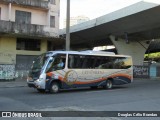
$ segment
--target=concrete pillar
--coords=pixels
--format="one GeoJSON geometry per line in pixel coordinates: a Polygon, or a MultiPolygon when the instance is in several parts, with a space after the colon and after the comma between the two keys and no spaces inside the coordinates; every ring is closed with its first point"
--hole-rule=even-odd
{"type": "Polygon", "coordinates": [[[9,11],[8,9],[9,15],[8,13],[9,17],[8,16],[9,20],[10,22],[11,20],[11,11],[12,13],[11,3],[9,3],[9,11]]]}
{"type": "Polygon", "coordinates": [[[41,39],[41,52],[43,53],[47,52],[47,40],[43,39],[42,41],[41,39]]]}
{"type": "Polygon", "coordinates": [[[110,35],[110,38],[113,43],[115,46],[117,50],[118,54],[128,55],[132,56],[133,61],[133,65],[143,65],[144,55],[149,45],[149,44],[146,43],[147,40],[140,41],[132,40],[134,41],[129,41],[128,45],[126,42],[126,40],[122,39],[120,39],[116,40],[115,37],[116,36],[110,35]]]}

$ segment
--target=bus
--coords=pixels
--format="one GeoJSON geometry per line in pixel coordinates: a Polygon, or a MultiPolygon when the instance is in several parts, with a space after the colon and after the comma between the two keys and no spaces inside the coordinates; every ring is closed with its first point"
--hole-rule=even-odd
{"type": "Polygon", "coordinates": [[[119,85],[131,83],[133,80],[133,71],[132,58],[131,56],[123,55],[115,55],[115,54],[111,52],[95,51],[79,51],[81,52],[75,51],[50,51],[43,54],[42,54],[36,58],[29,72],[27,79],[27,83],[29,87],[31,87],[35,88],[40,92],[45,92],[58,93],[60,90],[65,89],[83,87],[88,87],[95,88],[102,87],[107,89],[111,89],[114,85],[119,85]]]}

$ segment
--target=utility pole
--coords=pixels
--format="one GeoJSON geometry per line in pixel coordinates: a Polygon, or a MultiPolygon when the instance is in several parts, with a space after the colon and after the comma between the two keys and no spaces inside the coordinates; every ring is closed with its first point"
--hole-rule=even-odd
{"type": "Polygon", "coordinates": [[[66,51],[69,51],[70,49],[70,0],[67,0],[67,8],[66,21],[66,51]]]}

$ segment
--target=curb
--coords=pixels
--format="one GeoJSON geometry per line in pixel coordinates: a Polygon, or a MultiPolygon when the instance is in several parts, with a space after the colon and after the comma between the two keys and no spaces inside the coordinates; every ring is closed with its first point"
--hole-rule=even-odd
{"type": "Polygon", "coordinates": [[[3,81],[5,82],[0,81],[0,88],[9,88],[22,87],[27,87],[27,82],[23,81],[19,82],[20,81],[3,81]]]}
{"type": "Polygon", "coordinates": [[[16,85],[14,86],[3,86],[1,87],[0,85],[0,88],[9,88],[22,87],[28,87],[25,85],[16,85]]]}

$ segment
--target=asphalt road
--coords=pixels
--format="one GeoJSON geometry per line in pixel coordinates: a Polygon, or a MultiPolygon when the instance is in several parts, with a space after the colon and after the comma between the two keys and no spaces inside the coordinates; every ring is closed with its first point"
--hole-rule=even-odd
{"type": "MultiPolygon", "coordinates": [[[[0,110],[3,111],[33,111],[37,110],[44,111],[160,111],[160,97],[159,93],[160,89],[160,80],[136,80],[132,83],[127,85],[120,86],[116,86],[114,89],[110,90],[100,89],[96,89],[92,90],[88,88],[83,89],[69,90],[64,90],[57,94],[43,93],[39,93],[35,90],[27,87],[20,87],[4,88],[0,88],[0,110]]],[[[123,118],[114,118],[113,120],[121,119],[123,118]]],[[[128,118],[124,118],[122,119],[126,119],[128,118]]],[[[133,119],[135,118],[131,118],[129,119],[133,119]]]]}

